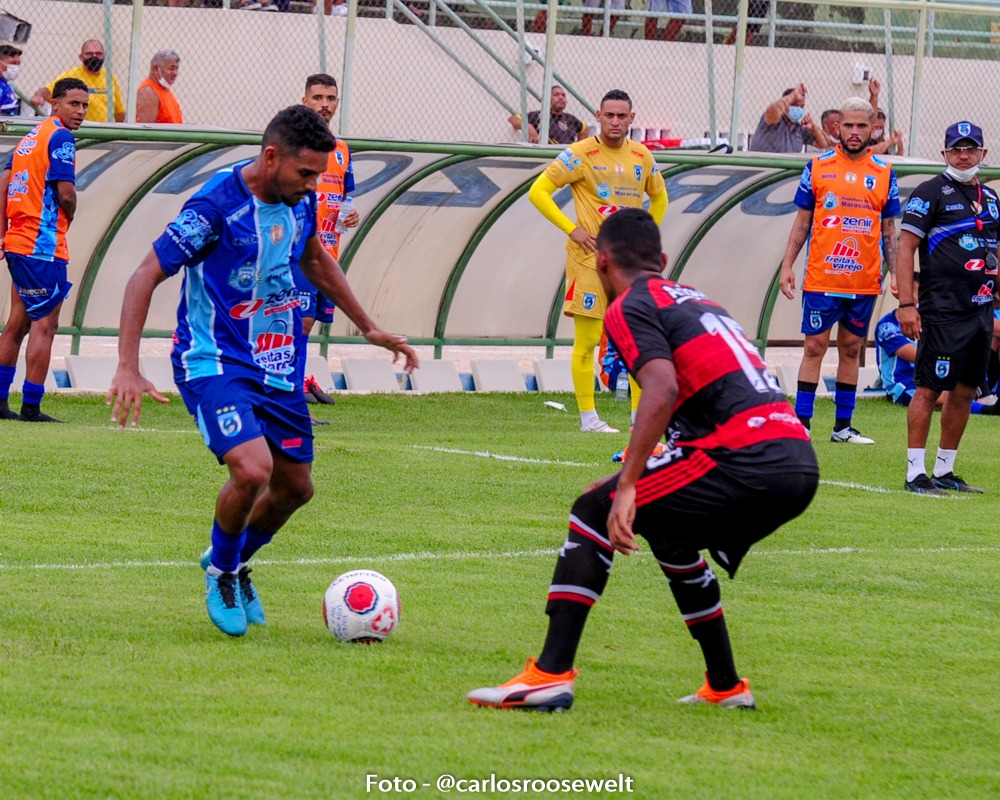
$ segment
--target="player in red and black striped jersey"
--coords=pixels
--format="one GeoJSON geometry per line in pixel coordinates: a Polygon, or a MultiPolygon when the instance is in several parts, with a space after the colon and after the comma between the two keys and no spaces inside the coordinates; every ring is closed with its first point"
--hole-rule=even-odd
{"type": "Polygon", "coordinates": [[[754,708],[748,680],[740,678],[734,665],[716,575],[700,551],[707,550],[732,578],[750,546],[804,511],[815,493],[820,473],[808,435],[756,350],[727,311],[698,290],[665,279],[659,228],[647,212],[626,208],[605,220],[597,238],[597,270],[612,303],[605,318],[607,332],[643,391],[623,470],[590,487],[572,507],[567,541],[560,552],[548,598],[549,631],[540,658],[507,685],[473,691],[468,699],[480,705],[545,709],[565,708],[572,704],[575,654],[589,610],[605,588],[615,551],[627,555],[638,550],[635,534],[643,535],[664,574],[686,626],[703,650],[707,670],[705,686],[681,702],[707,702],[729,707],[754,708]],[[663,454],[650,455],[665,434],[668,443],[663,454]]]}

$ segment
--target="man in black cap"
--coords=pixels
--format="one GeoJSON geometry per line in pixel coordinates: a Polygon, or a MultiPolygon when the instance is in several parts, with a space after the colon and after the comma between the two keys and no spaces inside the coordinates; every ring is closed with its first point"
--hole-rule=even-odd
{"type": "Polygon", "coordinates": [[[943,173],[919,185],[905,206],[897,255],[898,319],[905,336],[918,341],[915,380],[917,388],[908,408],[908,465],[905,488],[918,494],[945,495],[945,490],[980,493],[984,490],[969,485],[954,473],[954,462],[976,392],[985,379],[991,346],[993,324],[992,299],[997,283],[1000,230],[1000,202],[996,193],[978,180],[977,173],[986,153],[981,127],[964,120],[948,127],[942,154],[948,166],[943,173]],[[934,404],[943,391],[949,392],[942,409],[940,442],[931,478],[925,472],[925,450],[934,404]],[[914,252],[920,251],[920,276],[918,292],[914,291],[914,252]]]}

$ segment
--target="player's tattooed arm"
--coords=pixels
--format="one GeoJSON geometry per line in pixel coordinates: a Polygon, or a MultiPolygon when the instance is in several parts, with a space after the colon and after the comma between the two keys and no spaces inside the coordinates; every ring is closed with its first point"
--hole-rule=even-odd
{"type": "Polygon", "coordinates": [[[896,271],[897,239],[897,234],[895,220],[891,219],[885,219],[882,224],[882,228],[883,250],[886,268],[890,275],[895,279],[896,271]]]}

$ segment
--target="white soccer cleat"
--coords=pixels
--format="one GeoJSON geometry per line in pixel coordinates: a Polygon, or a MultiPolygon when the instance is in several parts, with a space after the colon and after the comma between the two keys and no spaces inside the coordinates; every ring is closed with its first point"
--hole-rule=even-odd
{"type": "Polygon", "coordinates": [[[581,432],[608,433],[614,434],[620,432],[619,429],[613,428],[604,421],[600,419],[597,419],[585,424],[581,422],[581,432]]]}
{"type": "Polygon", "coordinates": [[[718,692],[712,689],[706,678],[706,682],[697,693],[680,698],[678,702],[686,704],[712,704],[727,708],[735,708],[752,710],[756,708],[754,699],[750,689],[749,681],[744,677],[734,688],[724,692],[718,692]]]}
{"type": "Polygon", "coordinates": [[[536,659],[528,657],[524,671],[509,681],[497,687],[485,687],[468,692],[467,699],[473,704],[497,708],[548,711],[560,711],[569,709],[572,705],[574,696],[574,679],[579,672],[575,668],[560,674],[549,674],[538,669],[536,659]]]}
{"type": "Polygon", "coordinates": [[[848,427],[840,431],[834,431],[831,435],[831,441],[834,442],[868,445],[875,443],[873,439],[863,436],[858,430],[852,427],[848,427]]]}

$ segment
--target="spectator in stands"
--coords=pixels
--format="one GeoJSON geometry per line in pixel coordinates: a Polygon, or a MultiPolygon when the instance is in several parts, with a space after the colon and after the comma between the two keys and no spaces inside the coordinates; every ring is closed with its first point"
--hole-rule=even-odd
{"type": "MultiPolygon", "coordinates": [[[[348,12],[347,0],[324,0],[324,15],[346,16],[348,12]]],[[[314,13],[317,0],[312,0],[312,8],[314,13]]]]}
{"type": "MultiPolygon", "coordinates": [[[[55,83],[64,78],[75,78],[82,81],[89,89],[89,103],[86,120],[94,122],[108,122],[108,76],[105,67],[105,50],[102,43],[94,39],[83,42],[79,58],[82,65],[61,73],[49,84],[38,89],[32,97],[31,102],[36,108],[47,105],[52,98],[55,83]]],[[[111,80],[113,99],[113,107],[114,121],[122,123],[125,119],[125,109],[116,79],[112,75],[111,80]]]]}
{"type": "Polygon", "coordinates": [[[61,305],[73,285],[66,279],[69,255],[66,234],[77,210],[75,142],[72,132],[79,128],[85,117],[89,100],[88,86],[76,78],[59,79],[51,91],[52,115],[34,128],[10,153],[0,180],[0,258],[5,256],[11,277],[10,312],[0,336],[0,419],[33,422],[59,422],[40,411],[61,305]],[[8,400],[20,349],[27,336],[21,413],[10,410],[8,400]]]}
{"type": "MultiPolygon", "coordinates": [[[[768,0],[750,0],[748,7],[748,18],[766,18],[769,13],[769,5],[768,0]]],[[[762,24],[748,22],[745,37],[745,44],[749,45],[754,35],[759,32],[762,24]]],[[[725,41],[725,44],[730,45],[735,43],[738,29],[734,27],[725,41]]]]}
{"type": "Polygon", "coordinates": [[[806,87],[801,83],[795,87],[787,89],[783,92],[781,97],[771,103],[765,110],[751,139],[750,146],[754,152],[797,153],[802,152],[804,145],[816,143],[818,147],[824,150],[829,148],[831,144],[822,128],[815,125],[810,115],[805,113],[804,106],[806,95],[806,87]]]}
{"type": "MultiPolygon", "coordinates": [[[[648,0],[647,11],[652,12],[661,12],[666,11],[673,14],[692,14],[692,0],[648,0]]],[[[684,25],[684,19],[670,19],[665,26],[662,37],[663,41],[673,41],[677,37],[684,25]]],[[[648,17],[645,21],[645,39],[654,40],[658,38],[658,17],[648,17]]]]}
{"type": "MultiPolygon", "coordinates": [[[[903,406],[908,406],[916,391],[914,363],[916,359],[917,343],[904,334],[898,320],[897,309],[893,309],[879,320],[875,330],[876,357],[883,389],[890,401],[903,406]]],[[[990,361],[990,369],[984,394],[996,394],[997,374],[1000,370],[997,351],[1000,334],[1000,318],[994,318],[994,338],[990,361]]],[[[971,408],[971,414],[1000,415],[1000,403],[988,405],[973,400],[971,408]]],[[[941,410],[949,393],[943,391],[934,404],[935,410],[941,410]]],[[[914,273],[915,292],[920,273],[914,273]]],[[[995,294],[994,301],[996,306],[999,297],[995,294]]]]}
{"type": "MultiPolygon", "coordinates": [[[[605,2],[609,2],[611,10],[621,10],[625,8],[625,0],[584,0],[584,6],[588,8],[603,8],[605,2]]],[[[595,15],[586,13],[582,15],[580,33],[585,36],[592,36],[593,19],[595,15]]],[[[619,17],[618,15],[612,14],[610,18],[609,36],[613,36],[619,17]]],[[[603,13],[600,18],[603,20],[603,13]]],[[[601,25],[603,30],[603,21],[601,25]]]]}
{"type": "Polygon", "coordinates": [[[20,66],[22,51],[11,45],[0,45],[0,98],[0,116],[17,116],[20,112],[20,101],[16,93],[10,84],[16,79],[20,71],[20,66]]]}
{"type": "MultiPolygon", "coordinates": [[[[828,140],[831,147],[833,147],[839,139],[840,113],[839,109],[828,109],[823,112],[821,116],[821,126],[824,133],[828,140]]],[[[822,147],[817,144],[806,145],[806,152],[823,152],[826,148],[822,147]]]]}
{"type": "MultiPolygon", "coordinates": [[[[566,112],[567,96],[565,89],[558,85],[553,85],[551,90],[549,132],[549,142],[555,144],[570,144],[586,137],[586,125],[573,115],[566,112]]],[[[528,113],[528,140],[533,144],[539,144],[539,131],[541,127],[541,111],[533,111],[528,113]]],[[[515,114],[510,116],[508,120],[515,131],[521,132],[522,127],[521,115],[515,114]]]]}
{"type": "Polygon", "coordinates": [[[172,89],[178,74],[180,57],[174,50],[162,49],[153,54],[149,75],[139,86],[137,94],[137,103],[136,122],[147,123],[179,124],[183,122],[182,112],[172,89]]]}
{"type": "Polygon", "coordinates": [[[870,78],[869,83],[869,101],[873,109],[877,110],[876,119],[873,125],[869,146],[875,154],[886,154],[905,155],[902,132],[901,130],[893,130],[890,135],[886,136],[888,129],[886,112],[879,107],[880,83],[876,78],[870,78]]]}

